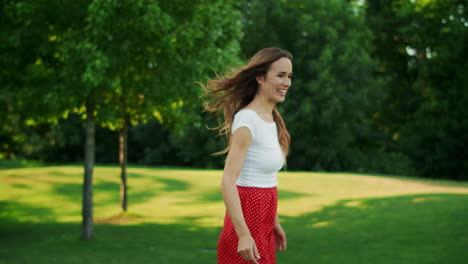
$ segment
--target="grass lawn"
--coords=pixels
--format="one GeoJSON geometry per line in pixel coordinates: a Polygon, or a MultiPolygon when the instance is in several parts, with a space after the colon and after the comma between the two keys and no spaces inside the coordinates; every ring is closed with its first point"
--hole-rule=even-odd
{"type": "MultiPolygon", "coordinates": [[[[129,167],[129,212],[121,215],[119,207],[119,169],[115,167],[96,167],[94,175],[94,197],[95,239],[91,241],[80,241],[81,199],[83,170],[82,166],[57,166],[0,169],[0,264],[31,263],[35,264],[102,263],[110,264],[167,263],[216,263],[216,245],[224,214],[224,205],[218,189],[222,171],[157,169],[129,167]]],[[[467,263],[468,257],[468,183],[410,178],[361,175],[357,174],[282,172],[279,176],[279,215],[288,236],[288,251],[278,253],[278,263],[373,263],[418,263],[467,263]]]]}

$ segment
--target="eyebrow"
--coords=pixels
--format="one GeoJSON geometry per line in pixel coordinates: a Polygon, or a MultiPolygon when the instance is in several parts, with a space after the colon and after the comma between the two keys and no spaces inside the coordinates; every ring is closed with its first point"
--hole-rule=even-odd
{"type": "MultiPolygon", "coordinates": [[[[284,71],[281,71],[277,73],[282,73],[286,74],[288,73],[284,71]]],[[[292,71],[290,74],[292,75],[292,71]]]]}

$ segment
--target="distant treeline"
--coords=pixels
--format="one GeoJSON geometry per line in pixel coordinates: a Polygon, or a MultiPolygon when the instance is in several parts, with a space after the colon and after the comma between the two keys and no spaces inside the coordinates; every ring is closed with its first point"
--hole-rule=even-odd
{"type": "Polygon", "coordinates": [[[468,116],[466,112],[468,104],[468,3],[464,0],[443,0],[421,1],[399,0],[346,1],[340,0],[297,0],[275,1],[266,0],[174,1],[61,1],[3,1],[0,5],[0,53],[0,159],[25,158],[53,162],[81,162],[84,158],[86,106],[92,101],[96,118],[96,163],[117,163],[119,159],[119,137],[127,126],[128,162],[135,164],[223,168],[224,157],[210,155],[224,148],[225,140],[206,127],[216,127],[217,120],[203,111],[200,86],[194,82],[204,82],[228,70],[227,66],[240,66],[260,48],[277,46],[293,53],[293,84],[284,104],[279,106],[292,137],[291,153],[287,170],[339,171],[392,174],[468,180],[468,116]]]}

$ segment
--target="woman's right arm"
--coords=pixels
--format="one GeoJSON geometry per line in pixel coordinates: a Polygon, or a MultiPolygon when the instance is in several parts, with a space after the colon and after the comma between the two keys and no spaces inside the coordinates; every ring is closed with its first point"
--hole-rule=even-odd
{"type": "Polygon", "coordinates": [[[231,143],[224,170],[221,186],[221,192],[222,192],[227,212],[234,226],[237,235],[239,239],[238,248],[237,250],[244,260],[253,262],[258,264],[257,259],[260,258],[255,242],[251,235],[243,215],[239,196],[236,185],[236,181],[241,171],[248,148],[252,140],[252,135],[247,127],[239,127],[232,136],[231,143]]]}

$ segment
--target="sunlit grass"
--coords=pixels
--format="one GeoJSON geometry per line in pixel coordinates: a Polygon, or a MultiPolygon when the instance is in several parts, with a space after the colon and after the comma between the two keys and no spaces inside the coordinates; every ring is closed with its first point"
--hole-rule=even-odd
{"type": "MultiPolygon", "coordinates": [[[[0,263],[62,263],[214,263],[216,258],[215,250],[217,237],[224,217],[224,205],[219,189],[222,171],[167,169],[132,167],[128,169],[129,199],[129,211],[123,215],[119,206],[120,172],[118,167],[96,167],[94,173],[94,212],[96,241],[83,243],[79,238],[80,229],[83,170],[82,166],[57,166],[0,170],[0,219],[1,229],[0,256],[5,255],[5,261],[0,257],[0,263]]],[[[337,173],[281,172],[279,176],[279,214],[289,238],[289,251],[278,254],[279,263],[459,263],[468,258],[468,183],[410,178],[337,173]]]]}
{"type": "MultiPolygon", "coordinates": [[[[221,226],[224,215],[224,205],[218,188],[222,171],[194,170],[163,170],[147,168],[128,168],[128,176],[129,214],[133,214],[135,222],[156,223],[173,223],[188,222],[202,226],[221,226]]],[[[280,204],[278,213],[282,216],[296,216],[321,210],[323,207],[332,205],[343,199],[354,200],[412,194],[447,193],[461,193],[468,194],[468,184],[457,184],[457,186],[446,186],[442,182],[402,178],[380,177],[352,174],[304,173],[282,172],[279,176],[280,204]]],[[[78,166],[13,169],[0,171],[3,183],[0,187],[0,200],[13,201],[45,208],[52,212],[54,219],[58,222],[81,222],[81,208],[83,168],[78,166]]],[[[113,219],[121,213],[119,201],[120,183],[120,170],[116,167],[97,167],[94,172],[94,211],[96,222],[105,222],[108,218],[113,219]]],[[[19,221],[41,221],[41,215],[24,216],[19,221]]]]}

